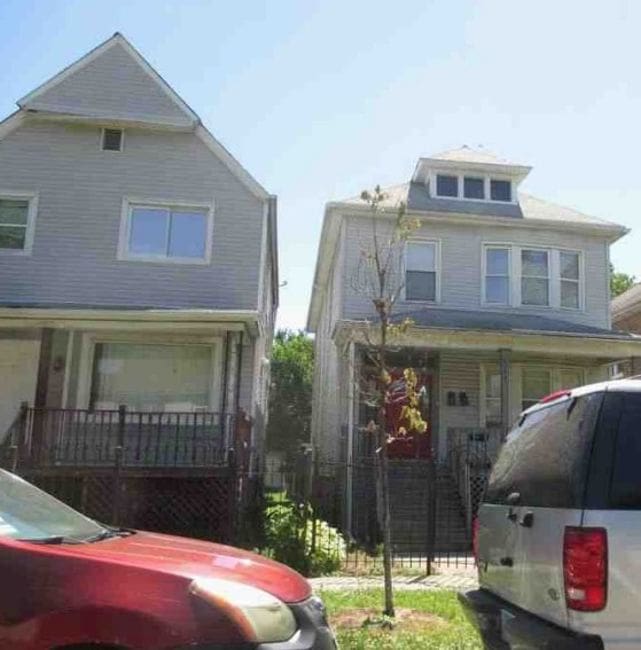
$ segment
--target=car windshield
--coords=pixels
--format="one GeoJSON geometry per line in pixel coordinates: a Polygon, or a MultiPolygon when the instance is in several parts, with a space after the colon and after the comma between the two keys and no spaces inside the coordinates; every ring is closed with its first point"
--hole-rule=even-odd
{"type": "Polygon", "coordinates": [[[4,470],[0,470],[0,536],[31,541],[41,541],[56,540],[60,542],[80,542],[94,539],[108,532],[108,530],[22,479],[4,470]]]}

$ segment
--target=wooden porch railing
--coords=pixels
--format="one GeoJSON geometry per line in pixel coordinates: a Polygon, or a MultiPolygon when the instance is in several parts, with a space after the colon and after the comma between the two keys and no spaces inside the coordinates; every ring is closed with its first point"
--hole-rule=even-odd
{"type": "Polygon", "coordinates": [[[130,411],[123,406],[116,410],[37,408],[24,406],[4,441],[5,449],[12,449],[16,464],[33,468],[56,467],[89,467],[114,466],[148,468],[189,468],[219,466],[229,462],[230,449],[237,452],[237,418],[233,415],[214,412],[152,412],[130,411]]]}

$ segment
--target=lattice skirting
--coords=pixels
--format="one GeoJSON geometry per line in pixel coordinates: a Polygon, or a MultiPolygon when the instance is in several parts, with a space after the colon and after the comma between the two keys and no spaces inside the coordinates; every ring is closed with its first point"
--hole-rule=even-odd
{"type": "Polygon", "coordinates": [[[44,490],[97,521],[143,530],[154,531],[218,541],[229,541],[233,538],[234,512],[232,482],[231,477],[180,478],[166,477],[120,477],[117,484],[111,476],[91,475],[75,476],[36,476],[27,478],[44,490]],[[117,521],[113,521],[115,500],[120,504],[117,510],[117,521]]]}

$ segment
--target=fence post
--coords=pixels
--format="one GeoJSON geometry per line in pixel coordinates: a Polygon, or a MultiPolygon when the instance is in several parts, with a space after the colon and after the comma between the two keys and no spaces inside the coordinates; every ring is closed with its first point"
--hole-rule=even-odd
{"type": "Polygon", "coordinates": [[[311,553],[314,553],[316,549],[317,533],[317,518],[315,510],[315,500],[314,498],[317,492],[318,486],[319,467],[318,466],[318,448],[316,447],[313,452],[312,462],[311,483],[311,488],[309,492],[310,497],[309,502],[310,500],[312,523],[311,553]]]}
{"type": "Polygon", "coordinates": [[[227,452],[228,480],[228,506],[229,510],[228,515],[228,543],[232,544],[236,542],[237,531],[240,524],[240,514],[237,501],[238,485],[238,468],[236,452],[234,446],[230,446],[227,452]]]}
{"type": "Polygon", "coordinates": [[[119,405],[118,412],[118,426],[117,445],[114,450],[115,456],[113,479],[113,495],[112,524],[116,526],[120,525],[121,515],[121,500],[122,496],[121,473],[123,463],[126,419],[126,405],[119,405]]]}
{"type": "Polygon", "coordinates": [[[436,527],[437,519],[436,515],[437,501],[437,487],[438,483],[437,476],[437,467],[433,458],[428,460],[428,468],[427,479],[428,483],[427,524],[426,549],[426,572],[427,576],[431,575],[434,556],[434,552],[436,535],[436,527]]]}

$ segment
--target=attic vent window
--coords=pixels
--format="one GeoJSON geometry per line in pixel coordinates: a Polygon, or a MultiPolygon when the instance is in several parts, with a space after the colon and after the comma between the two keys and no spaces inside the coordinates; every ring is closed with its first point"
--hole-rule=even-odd
{"type": "Polygon", "coordinates": [[[102,151],[122,151],[123,137],[123,130],[119,129],[108,129],[104,128],[102,135],[102,151]]]}

